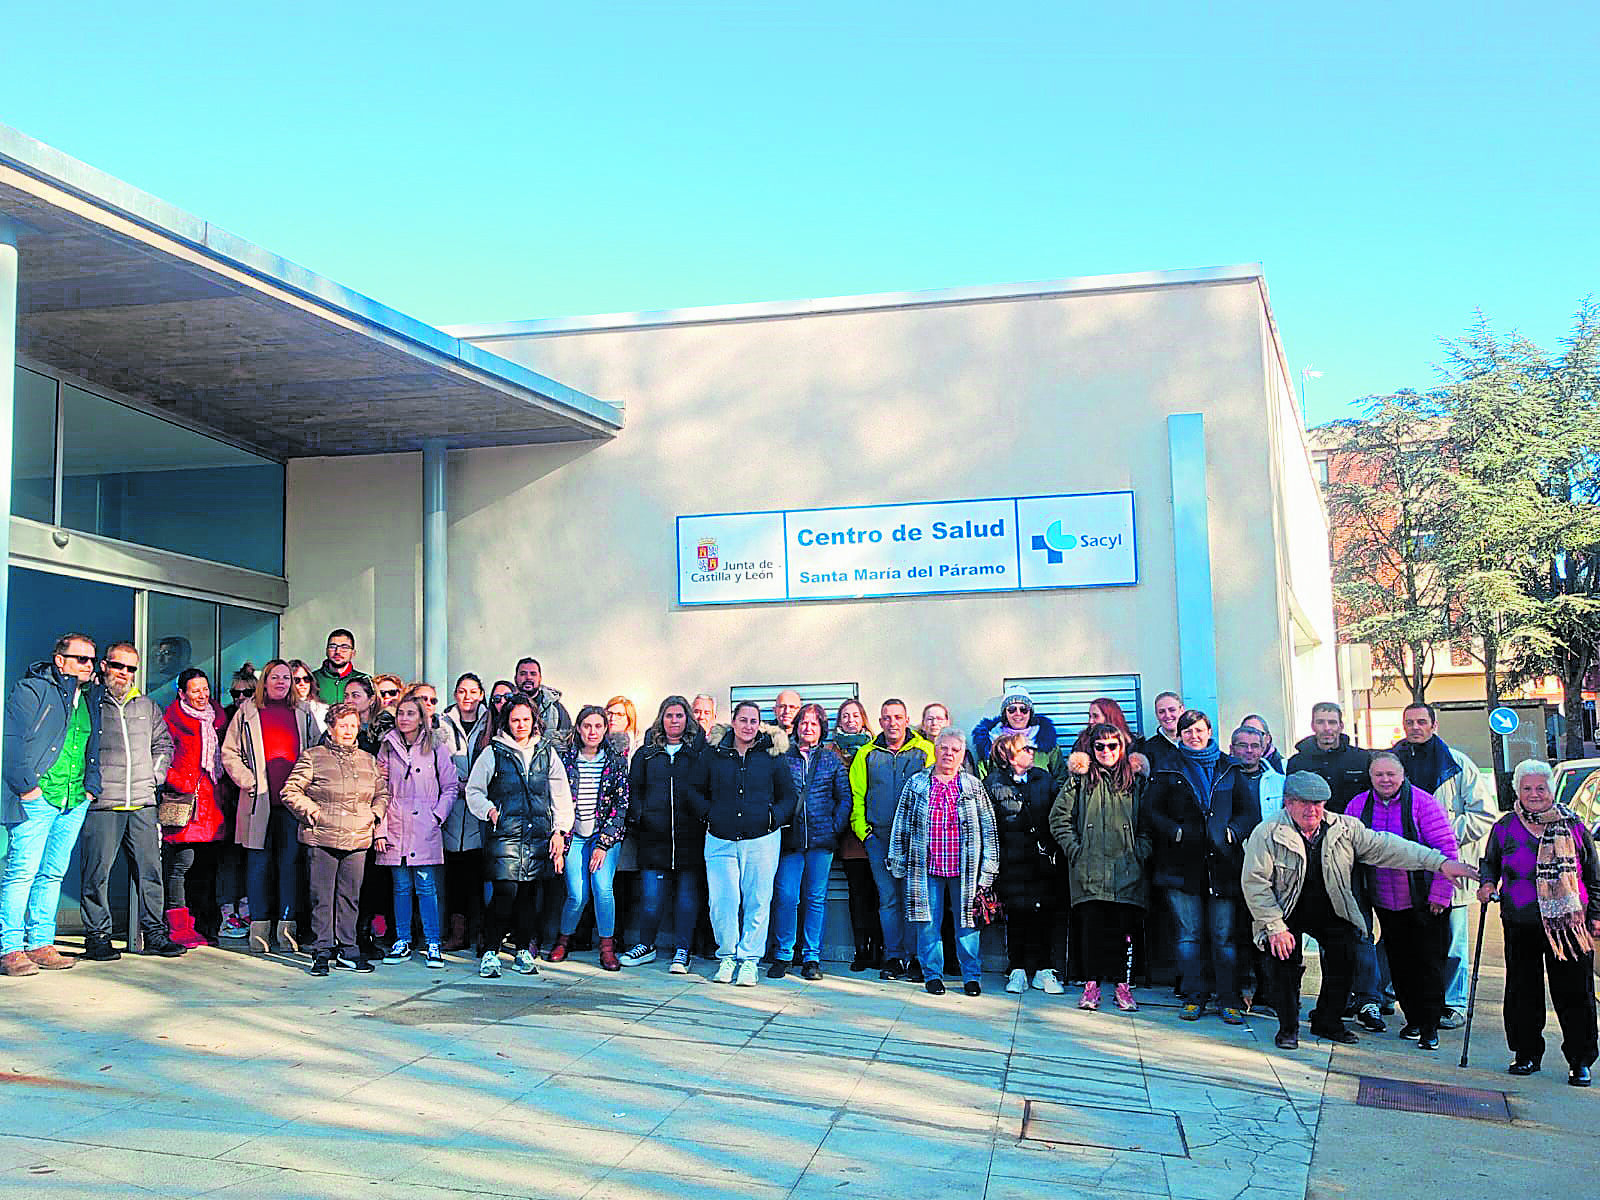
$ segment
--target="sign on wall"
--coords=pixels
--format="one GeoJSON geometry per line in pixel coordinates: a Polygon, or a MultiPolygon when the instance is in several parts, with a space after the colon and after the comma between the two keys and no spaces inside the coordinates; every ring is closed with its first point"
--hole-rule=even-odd
{"type": "Polygon", "coordinates": [[[686,515],[677,518],[677,562],[680,605],[816,600],[1133,585],[1138,581],[1133,494],[1112,492],[766,512],[686,515]]]}

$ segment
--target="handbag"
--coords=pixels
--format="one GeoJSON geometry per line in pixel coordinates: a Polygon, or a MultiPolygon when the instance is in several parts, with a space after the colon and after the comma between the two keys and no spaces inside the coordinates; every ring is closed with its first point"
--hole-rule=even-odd
{"type": "Polygon", "coordinates": [[[197,800],[195,794],[166,793],[158,801],[158,821],[161,826],[167,828],[181,828],[187,826],[194,818],[197,800]]]}
{"type": "Polygon", "coordinates": [[[972,917],[974,926],[979,927],[993,924],[1002,919],[1004,915],[1003,905],[990,887],[978,887],[974,900],[972,917]]]}

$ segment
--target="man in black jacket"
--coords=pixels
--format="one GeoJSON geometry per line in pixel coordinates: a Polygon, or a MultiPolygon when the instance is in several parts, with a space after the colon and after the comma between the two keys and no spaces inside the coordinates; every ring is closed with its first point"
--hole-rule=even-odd
{"type": "Polygon", "coordinates": [[[1296,752],[1287,765],[1287,772],[1308,771],[1321,776],[1333,793],[1328,807],[1338,812],[1344,812],[1352,799],[1370,786],[1368,775],[1370,752],[1355,745],[1344,732],[1342,710],[1335,702],[1323,701],[1313,705],[1311,717],[1313,735],[1296,743],[1296,752]]]}

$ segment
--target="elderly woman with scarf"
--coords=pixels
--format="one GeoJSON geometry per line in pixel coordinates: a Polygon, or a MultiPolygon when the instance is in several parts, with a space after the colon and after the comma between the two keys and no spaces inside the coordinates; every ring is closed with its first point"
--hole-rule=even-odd
{"type": "Polygon", "coordinates": [[[886,859],[887,873],[904,881],[904,917],[915,932],[926,992],[937,996],[945,993],[941,920],[946,906],[951,912],[965,995],[981,995],[980,935],[973,917],[979,890],[991,887],[1001,866],[995,815],[982,783],[961,768],[966,752],[965,733],[949,726],[938,734],[933,765],[911,777],[902,791],[892,825],[886,859]]]}
{"type": "Polygon", "coordinates": [[[1163,894],[1174,924],[1182,1003],[1180,1018],[1192,1021],[1202,1016],[1209,996],[1205,987],[1206,967],[1211,968],[1219,1014],[1226,1024],[1242,1024],[1242,999],[1237,980],[1236,923],[1244,843],[1261,818],[1257,800],[1232,759],[1220,753],[1208,716],[1193,708],[1182,713],[1177,722],[1177,753],[1157,764],[1150,786],[1149,818],[1154,840],[1154,884],[1163,894]]]}
{"type": "Polygon", "coordinates": [[[1513,775],[1515,807],[1491,829],[1480,868],[1479,902],[1500,901],[1506,973],[1504,1020],[1508,1045],[1515,1057],[1508,1073],[1523,1076],[1539,1071],[1544,1049],[1544,980],[1548,977],[1550,996],[1563,1034],[1562,1051],[1569,1065],[1569,1085],[1588,1088],[1597,1054],[1597,1036],[1593,938],[1600,935],[1600,866],[1591,834],[1569,808],[1555,802],[1550,765],[1531,758],[1518,764],[1513,775]]]}

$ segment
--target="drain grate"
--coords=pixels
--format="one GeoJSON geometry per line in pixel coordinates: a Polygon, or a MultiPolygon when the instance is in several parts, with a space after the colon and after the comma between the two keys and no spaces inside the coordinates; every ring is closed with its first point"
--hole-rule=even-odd
{"type": "Polygon", "coordinates": [[[1158,1154],[1171,1157],[1188,1157],[1188,1151],[1180,1120],[1174,1113],[1126,1110],[1045,1102],[1029,1099],[1024,1104],[1021,1134],[1022,1139],[1048,1143],[1158,1154]]]}
{"type": "Polygon", "coordinates": [[[1361,1106],[1508,1123],[1511,1119],[1506,1093],[1502,1092],[1386,1078],[1360,1076],[1357,1103],[1361,1106]]]}

